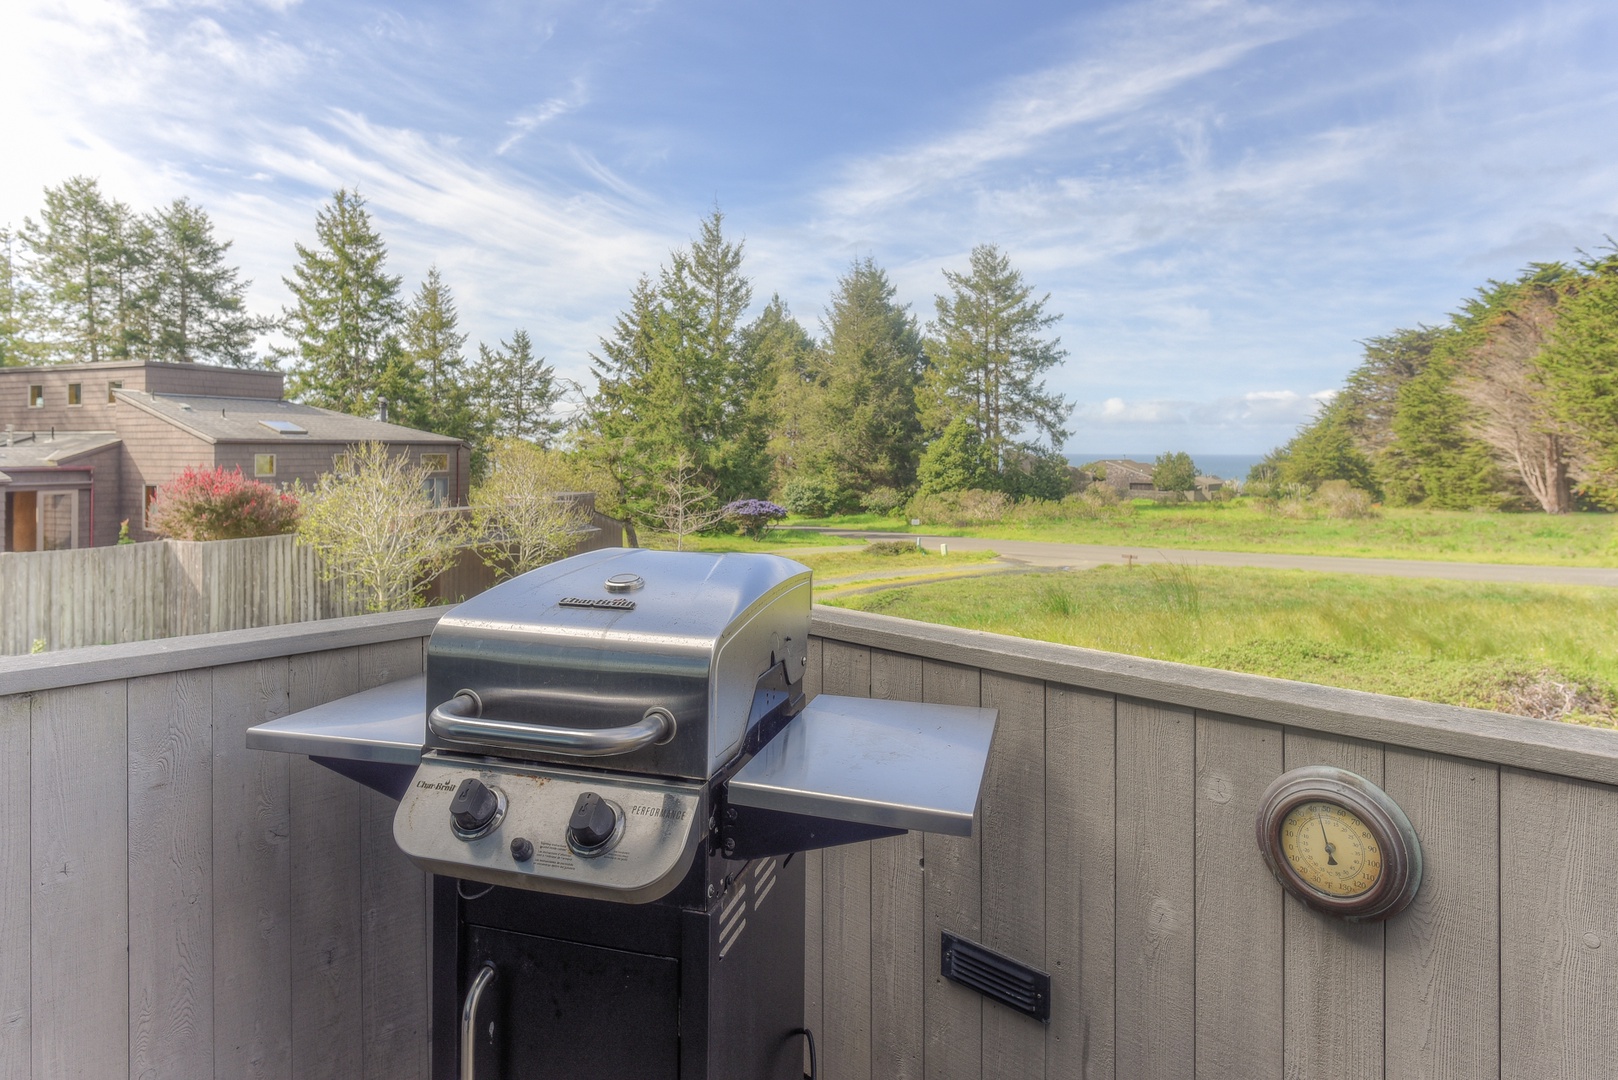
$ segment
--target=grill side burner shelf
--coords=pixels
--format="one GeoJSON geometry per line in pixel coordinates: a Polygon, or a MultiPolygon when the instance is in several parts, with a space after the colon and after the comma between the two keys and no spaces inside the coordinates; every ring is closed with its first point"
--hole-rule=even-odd
{"type": "Polygon", "coordinates": [[[248,746],[302,754],[399,800],[394,835],[404,853],[433,875],[432,1074],[437,1080],[732,1080],[797,1080],[803,1073],[804,851],[919,829],[969,836],[995,723],[995,711],[827,696],[804,703],[811,584],[808,569],[778,556],[614,550],[576,556],[504,583],[445,614],[428,645],[426,674],[255,727],[248,746]]]}

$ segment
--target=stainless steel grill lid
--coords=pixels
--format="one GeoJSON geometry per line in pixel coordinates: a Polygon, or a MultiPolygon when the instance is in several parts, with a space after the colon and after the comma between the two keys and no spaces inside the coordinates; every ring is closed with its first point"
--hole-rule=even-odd
{"type": "Polygon", "coordinates": [[[586,757],[616,771],[703,780],[713,774],[741,748],[758,678],[784,662],[790,680],[799,682],[806,663],[811,584],[807,567],[776,557],[609,549],[575,557],[525,574],[456,607],[439,622],[427,649],[427,699],[433,711],[427,734],[428,748],[575,765],[586,757]]]}

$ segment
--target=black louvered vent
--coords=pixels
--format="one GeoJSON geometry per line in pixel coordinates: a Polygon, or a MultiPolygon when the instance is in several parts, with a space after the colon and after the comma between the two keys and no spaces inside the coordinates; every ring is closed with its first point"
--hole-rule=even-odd
{"type": "Polygon", "coordinates": [[[944,931],[942,935],[942,952],[941,971],[945,977],[1042,1022],[1048,1022],[1050,1014],[1050,976],[980,944],[944,931]]]}

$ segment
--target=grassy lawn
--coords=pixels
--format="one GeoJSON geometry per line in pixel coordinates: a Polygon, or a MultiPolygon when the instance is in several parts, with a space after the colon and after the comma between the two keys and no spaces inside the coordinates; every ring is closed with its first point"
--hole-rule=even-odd
{"type": "Polygon", "coordinates": [[[1268,570],[1149,566],[995,577],[920,585],[825,601],[836,606],[1117,652],[1447,703],[1614,726],[1612,710],[1618,703],[1618,590],[1472,583],[1268,570]]]}
{"type": "MultiPolygon", "coordinates": [[[[796,558],[799,550],[811,550],[821,547],[849,546],[863,541],[808,532],[773,530],[760,540],[729,534],[686,536],[685,550],[716,552],[763,552],[781,554],[796,558]]],[[[671,550],[675,548],[674,538],[670,535],[645,531],[638,538],[642,546],[655,549],[671,550]]]]}
{"type": "Polygon", "coordinates": [[[1388,509],[1375,519],[1292,518],[1264,512],[1252,499],[1223,503],[1199,504],[1158,504],[1142,500],[1099,509],[1063,504],[1065,512],[1031,513],[1019,506],[1008,521],[960,527],[926,525],[912,529],[904,519],[865,514],[829,519],[795,519],[791,523],[871,530],[1161,548],[1577,566],[1618,566],[1618,514],[1584,513],[1553,517],[1545,515],[1388,509]]]}
{"type": "MultiPolygon", "coordinates": [[[[946,556],[902,542],[889,545],[867,545],[864,541],[825,536],[817,533],[772,532],[760,542],[737,536],[700,536],[686,540],[686,550],[713,552],[741,551],[779,554],[802,562],[813,570],[818,584],[825,579],[856,575],[874,575],[866,583],[916,575],[919,571],[936,570],[943,572],[989,562],[996,558],[995,553],[982,551],[952,553],[946,556]],[[860,550],[816,551],[817,548],[848,548],[858,546],[860,550]]],[[[669,537],[653,536],[642,539],[646,546],[669,549],[673,546],[669,537]]]]}

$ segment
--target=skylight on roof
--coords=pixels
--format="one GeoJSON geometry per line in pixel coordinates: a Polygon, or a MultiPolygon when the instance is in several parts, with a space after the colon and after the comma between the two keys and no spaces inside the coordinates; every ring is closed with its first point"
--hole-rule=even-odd
{"type": "Polygon", "coordinates": [[[308,435],[307,429],[294,422],[283,420],[259,420],[261,425],[281,435],[308,435]]]}

